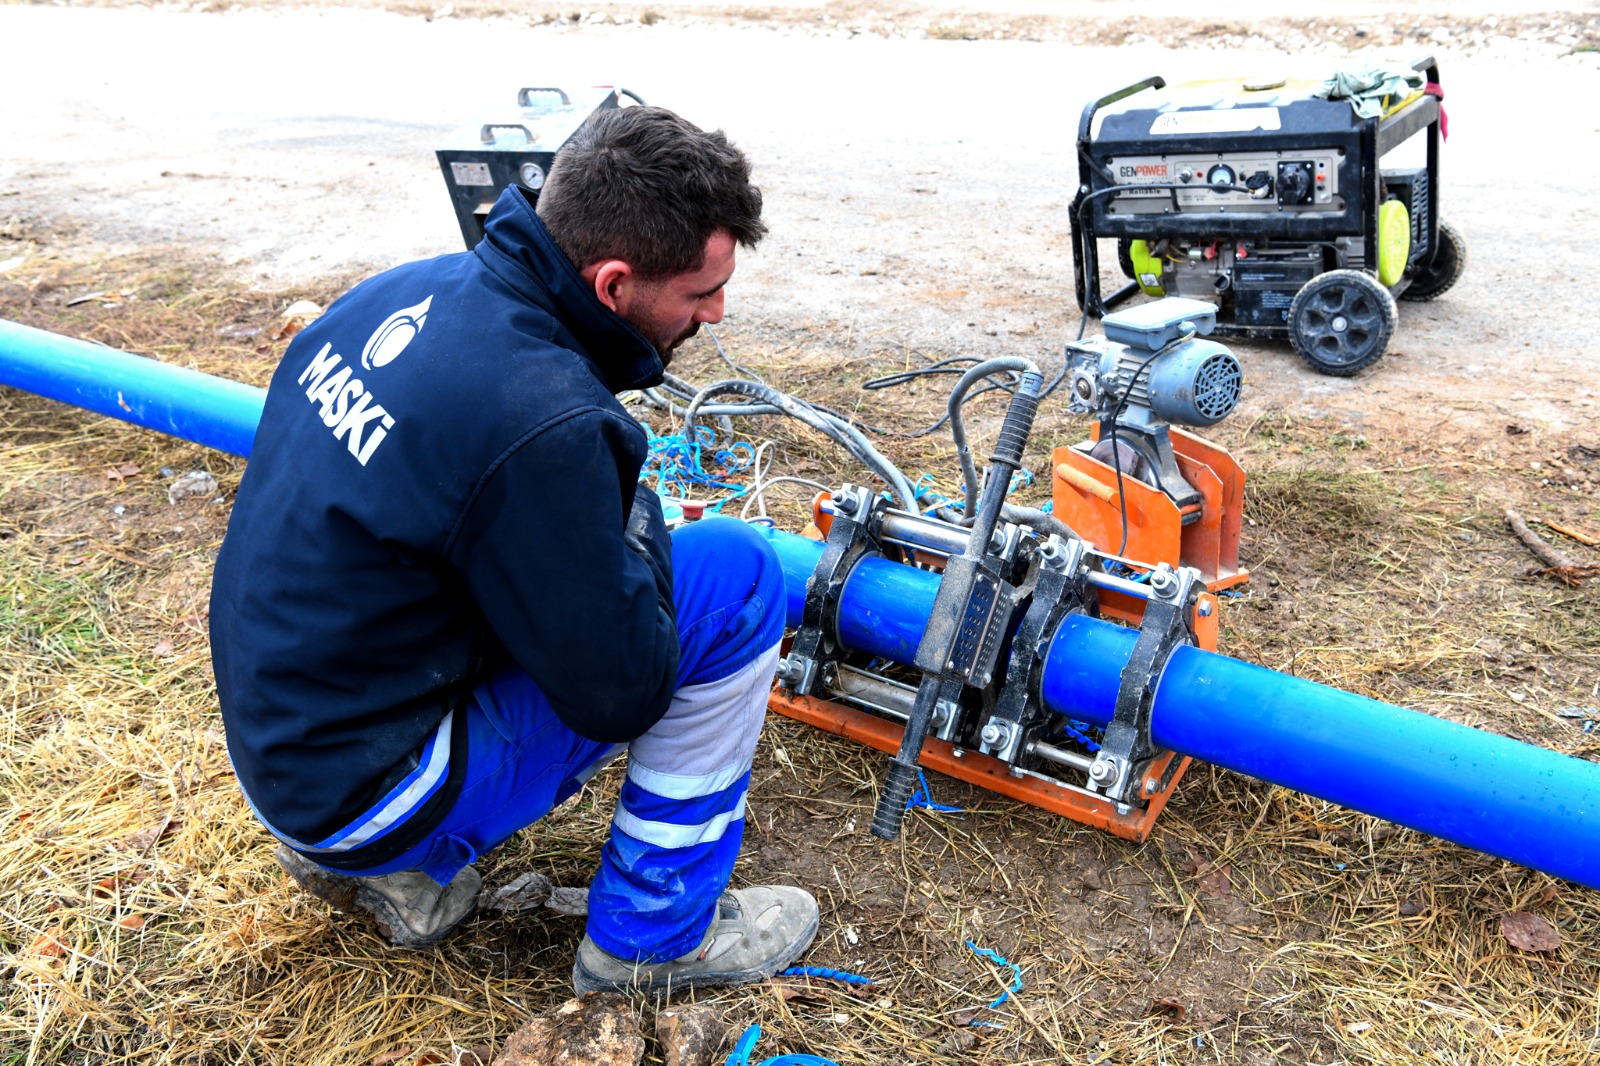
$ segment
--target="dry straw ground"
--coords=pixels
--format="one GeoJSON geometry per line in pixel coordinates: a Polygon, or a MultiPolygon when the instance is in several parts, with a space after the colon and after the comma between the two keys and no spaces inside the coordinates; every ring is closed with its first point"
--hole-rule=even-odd
{"type": "MultiPolygon", "coordinates": [[[[936,776],[935,797],[960,812],[913,814],[900,843],[886,846],[865,832],[883,759],[830,736],[775,719],[759,752],[739,879],[794,879],[822,898],[823,931],[808,961],[867,974],[879,983],[861,995],[831,985],[785,1002],[763,987],[707,995],[736,1030],[758,1020],[768,1034],[762,1053],[808,1050],[843,1063],[1585,1063],[1600,1058],[1600,894],[1289,792],[1202,767],[1190,772],[1147,845],[1134,846],[936,776]],[[1519,951],[1502,936],[1500,918],[1519,911],[1542,915],[1563,940],[1552,953],[1519,951]],[[984,1011],[1008,976],[966,951],[969,937],[1023,967],[1023,991],[998,1011],[984,1011]]],[[[12,391],[0,390],[0,970],[0,1063],[428,1063],[485,1060],[523,1020],[562,1001],[580,922],[548,914],[476,919],[438,950],[396,954],[356,921],[333,915],[281,875],[228,770],[204,635],[209,574],[242,464],[232,458],[12,391]],[[210,470],[220,494],[169,503],[163,471],[210,470]]],[[[1593,531],[1600,436],[1527,431],[1482,441],[1396,427],[1381,438],[1262,410],[1216,432],[1250,471],[1246,556],[1256,578],[1225,614],[1224,650],[1255,662],[1593,759],[1600,742],[1568,708],[1600,719],[1600,613],[1594,591],[1524,574],[1531,560],[1500,522],[1509,503],[1580,562],[1600,555],[1539,522],[1593,531]]],[[[0,238],[0,259],[26,258],[0,278],[0,315],[259,384],[282,352],[265,334],[293,298],[329,299],[336,291],[257,292],[219,286],[206,266],[174,255],[74,263],[15,229],[0,238]]],[[[722,339],[781,388],[849,408],[864,378],[943,354],[861,349],[838,358],[823,337],[739,327],[722,339]]],[[[486,862],[491,886],[533,867],[576,885],[591,872],[616,780],[613,773],[486,862]]],[[[853,473],[805,431],[759,422],[745,432],[779,439],[785,469],[828,480],[853,473]]],[[[872,399],[873,419],[906,430],[930,422],[943,397],[928,387],[872,399]]],[[[952,450],[933,438],[884,444],[906,469],[950,478],[952,450]]],[[[1056,408],[1043,418],[1031,454],[1035,466],[1085,429],[1056,408]]],[[[685,374],[706,381],[717,366],[706,349],[688,355],[685,374]]]]}

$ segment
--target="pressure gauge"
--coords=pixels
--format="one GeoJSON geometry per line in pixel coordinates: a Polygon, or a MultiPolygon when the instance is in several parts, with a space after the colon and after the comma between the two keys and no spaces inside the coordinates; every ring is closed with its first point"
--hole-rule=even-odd
{"type": "Polygon", "coordinates": [[[1231,186],[1235,184],[1236,176],[1234,170],[1226,164],[1217,164],[1210,168],[1206,176],[1207,183],[1213,185],[1231,186]]]}
{"type": "Polygon", "coordinates": [[[525,162],[520,169],[520,177],[523,184],[528,188],[536,191],[542,188],[546,175],[542,168],[533,162],[525,162]]]}

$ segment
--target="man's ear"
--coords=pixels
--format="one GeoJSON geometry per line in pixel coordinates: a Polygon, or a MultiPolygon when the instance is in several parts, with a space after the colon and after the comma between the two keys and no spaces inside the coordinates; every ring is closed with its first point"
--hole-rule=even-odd
{"type": "Polygon", "coordinates": [[[620,314],[624,313],[631,302],[634,287],[637,280],[632,266],[621,259],[611,259],[598,262],[581,271],[581,276],[591,285],[596,296],[606,307],[620,314]]]}

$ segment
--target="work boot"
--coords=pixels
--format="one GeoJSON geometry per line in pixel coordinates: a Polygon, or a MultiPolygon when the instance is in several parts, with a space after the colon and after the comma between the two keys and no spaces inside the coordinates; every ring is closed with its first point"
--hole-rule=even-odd
{"type": "Polygon", "coordinates": [[[812,943],[819,926],[819,905],[804,889],[784,886],[759,886],[725,892],[719,899],[717,915],[697,949],[677,959],[659,963],[634,962],[607,953],[586,935],[578,950],[572,977],[576,992],[643,990],[661,997],[688,988],[746,984],[764,980],[790,965],[812,943]]]}
{"type": "Polygon", "coordinates": [[[372,916],[380,932],[397,948],[421,948],[439,941],[476,909],[482,877],[470,866],[465,867],[444,887],[417,869],[373,877],[350,876],[322,867],[289,847],[279,843],[274,858],[304,889],[345,913],[364,912],[372,916]]]}

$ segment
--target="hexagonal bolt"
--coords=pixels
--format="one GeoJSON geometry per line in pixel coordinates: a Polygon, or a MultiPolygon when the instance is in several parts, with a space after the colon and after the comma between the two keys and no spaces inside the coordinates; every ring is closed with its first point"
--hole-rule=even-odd
{"type": "Polygon", "coordinates": [[[1010,732],[1009,728],[1002,723],[991,721],[984,726],[979,737],[987,747],[994,748],[1002,747],[1009,738],[1010,732]]]}
{"type": "Polygon", "coordinates": [[[1165,596],[1174,591],[1177,585],[1177,576],[1163,565],[1152,572],[1149,580],[1150,588],[1159,596],[1165,596]]]}
{"type": "Polygon", "coordinates": [[[1114,759],[1097,760],[1090,768],[1089,773],[1091,780],[1102,785],[1110,783],[1117,775],[1117,767],[1114,759]]]}
{"type": "Polygon", "coordinates": [[[784,657],[778,664],[775,672],[778,679],[785,682],[796,683],[804,676],[804,666],[799,660],[793,657],[784,657]]]}

